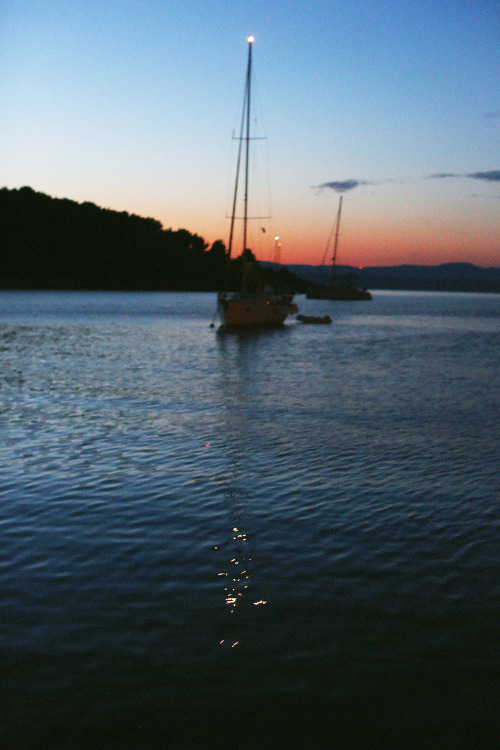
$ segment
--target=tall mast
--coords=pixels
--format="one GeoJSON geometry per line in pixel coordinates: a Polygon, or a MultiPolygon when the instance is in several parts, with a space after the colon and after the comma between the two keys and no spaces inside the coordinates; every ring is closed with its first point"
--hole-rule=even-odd
{"type": "Polygon", "coordinates": [[[339,200],[339,204],[336,225],[335,239],[334,246],[334,250],[332,260],[332,283],[335,279],[336,267],[336,260],[338,240],[340,226],[340,222],[342,202],[343,196],[341,195],[339,200]]]}
{"type": "Polygon", "coordinates": [[[231,256],[234,232],[234,228],[236,213],[238,191],[240,166],[241,160],[241,154],[243,138],[245,119],[246,93],[246,87],[245,89],[244,103],[243,105],[241,122],[239,139],[238,154],[236,170],[235,186],[234,190],[231,220],[230,230],[227,254],[229,259],[231,256]]]}
{"type": "Polygon", "coordinates": [[[249,36],[247,40],[249,47],[248,61],[243,104],[239,140],[238,154],[236,172],[235,187],[233,197],[233,201],[229,239],[227,252],[228,260],[231,256],[233,242],[237,203],[239,180],[242,146],[244,139],[246,142],[246,171],[245,184],[244,207],[244,229],[243,252],[246,248],[247,213],[248,195],[248,178],[249,150],[250,98],[251,64],[251,46],[254,40],[254,36],[249,36]],[[245,135],[245,127],[246,129],[246,138],[245,135]]]}
{"type": "Polygon", "coordinates": [[[250,113],[251,91],[251,73],[252,51],[252,44],[254,40],[253,36],[247,37],[248,47],[248,61],[246,83],[246,142],[245,165],[245,177],[244,200],[244,214],[243,237],[243,253],[246,249],[247,229],[248,207],[248,190],[249,168],[249,155],[250,133],[250,113]]]}

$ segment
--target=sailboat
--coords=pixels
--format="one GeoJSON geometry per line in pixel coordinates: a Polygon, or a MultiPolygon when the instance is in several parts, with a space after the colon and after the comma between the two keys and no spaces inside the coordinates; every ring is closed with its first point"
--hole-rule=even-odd
{"type": "Polygon", "coordinates": [[[336,263],[342,204],[342,200],[343,196],[341,195],[339,200],[338,213],[329,238],[323,259],[326,257],[331,241],[332,236],[335,232],[334,246],[332,260],[332,264],[331,281],[329,285],[315,284],[310,283],[306,289],[306,298],[311,299],[354,300],[372,300],[371,294],[365,289],[361,289],[356,286],[354,282],[354,274],[339,274],[336,269],[336,263]]]}
{"type": "Polygon", "coordinates": [[[242,151],[244,146],[245,173],[244,178],[242,269],[241,287],[239,291],[233,292],[223,291],[218,293],[218,308],[226,326],[233,327],[266,326],[278,326],[283,324],[288,314],[297,312],[297,307],[293,302],[293,293],[282,293],[264,284],[261,271],[255,261],[253,254],[247,247],[247,224],[249,219],[248,212],[250,143],[251,138],[250,127],[252,52],[253,36],[249,36],[247,40],[248,46],[248,58],[237,163],[229,239],[227,253],[227,265],[229,269],[232,250],[237,206],[242,151]]]}

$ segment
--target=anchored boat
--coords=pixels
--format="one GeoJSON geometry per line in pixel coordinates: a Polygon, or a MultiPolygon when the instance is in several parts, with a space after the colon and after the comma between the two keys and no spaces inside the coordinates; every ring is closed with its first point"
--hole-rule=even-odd
{"type": "Polygon", "coordinates": [[[260,270],[251,251],[247,247],[248,199],[249,195],[248,186],[250,151],[250,121],[252,58],[253,35],[247,38],[248,44],[248,58],[237,162],[230,231],[227,253],[227,263],[229,268],[232,251],[240,177],[240,167],[243,148],[245,165],[244,176],[242,269],[240,290],[235,292],[223,291],[218,293],[218,308],[226,326],[274,326],[283,324],[288,314],[297,312],[297,307],[293,302],[293,293],[283,293],[263,283],[260,270]]]}
{"type": "Polygon", "coordinates": [[[329,285],[309,283],[306,289],[306,297],[310,299],[353,300],[372,300],[371,294],[365,289],[358,288],[355,283],[354,274],[339,274],[336,270],[336,262],[342,203],[342,195],[340,197],[337,217],[328,240],[327,247],[324,254],[323,261],[328,251],[333,233],[335,233],[334,250],[333,248],[331,281],[329,285]]]}

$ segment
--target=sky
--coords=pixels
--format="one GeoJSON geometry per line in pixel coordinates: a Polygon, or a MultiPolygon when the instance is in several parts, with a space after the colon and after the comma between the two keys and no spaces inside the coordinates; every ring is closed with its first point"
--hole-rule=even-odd
{"type": "Polygon", "coordinates": [[[281,263],[321,263],[343,194],[337,261],[341,265],[368,266],[470,262],[482,266],[500,266],[500,3],[496,0],[187,0],[3,0],[0,6],[0,187],[17,188],[28,185],[38,192],[158,219],[165,228],[185,228],[211,243],[220,238],[227,243],[237,143],[247,60],[247,36],[253,33],[253,130],[250,210],[251,221],[249,245],[260,260],[272,260],[279,244],[281,263]]]}

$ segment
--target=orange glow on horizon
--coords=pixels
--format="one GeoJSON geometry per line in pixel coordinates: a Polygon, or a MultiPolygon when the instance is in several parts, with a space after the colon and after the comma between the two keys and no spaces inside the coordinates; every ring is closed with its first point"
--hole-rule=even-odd
{"type": "MultiPolygon", "coordinates": [[[[339,239],[337,258],[338,265],[361,267],[413,264],[418,265],[435,265],[451,262],[466,262],[485,267],[498,267],[500,263],[500,239],[498,225],[486,214],[473,223],[469,215],[423,216],[417,212],[412,216],[386,216],[383,220],[365,214],[356,222],[351,211],[342,223],[339,239]]],[[[271,261],[275,260],[276,246],[275,237],[279,236],[280,261],[284,266],[296,264],[321,265],[331,228],[331,218],[324,215],[312,221],[293,216],[280,218],[279,232],[269,230],[264,234],[258,228],[248,243],[259,261],[271,261]]],[[[177,215],[177,221],[159,218],[165,228],[184,228],[203,237],[209,246],[216,240],[221,240],[227,245],[227,225],[219,216],[195,216],[193,212],[183,212],[177,215]]],[[[332,261],[332,246],[326,253],[325,264],[330,265],[332,261]]],[[[235,243],[234,256],[240,255],[240,247],[235,243]]]]}

